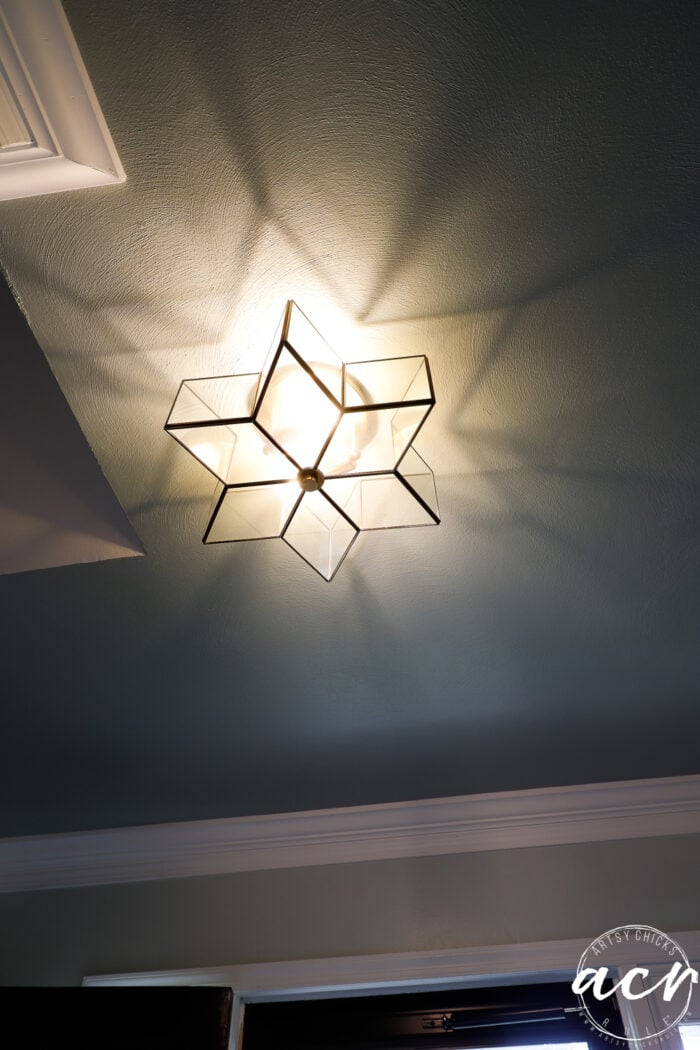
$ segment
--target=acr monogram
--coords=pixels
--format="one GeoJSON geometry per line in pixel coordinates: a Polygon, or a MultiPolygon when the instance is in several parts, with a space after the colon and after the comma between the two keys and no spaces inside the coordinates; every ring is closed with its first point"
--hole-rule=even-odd
{"type": "Polygon", "coordinates": [[[682,1021],[689,1011],[693,986],[698,983],[698,974],[677,942],[652,926],[621,926],[606,933],[591,943],[582,955],[571,988],[578,998],[587,1022],[609,1041],[639,1046],[645,1043],[657,1044],[682,1021]],[[641,1000],[649,1000],[643,1025],[638,1024],[633,1009],[624,1007],[624,1001],[632,1004],[641,1000]],[[600,1007],[607,1000],[614,1001],[617,996],[616,1009],[600,1007]],[[628,967],[631,957],[648,964],[628,967]],[[598,961],[604,956],[606,965],[589,965],[598,961]]]}

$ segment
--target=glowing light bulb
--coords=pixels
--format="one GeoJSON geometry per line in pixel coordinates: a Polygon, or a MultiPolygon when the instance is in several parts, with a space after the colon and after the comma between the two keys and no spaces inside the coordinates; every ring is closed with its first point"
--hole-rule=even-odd
{"type": "MultiPolygon", "coordinates": [[[[275,440],[304,469],[313,467],[327,442],[341,420],[342,413],[335,403],[319,386],[306,371],[295,365],[277,369],[271,379],[266,397],[271,399],[270,423],[275,440]]],[[[332,444],[332,457],[325,467],[326,474],[340,474],[356,468],[364,444],[369,440],[374,427],[374,420],[361,413],[343,416],[343,424],[332,444]]],[[[345,392],[345,407],[359,407],[365,403],[360,386],[346,373],[345,392]]],[[[319,380],[330,388],[337,382],[337,375],[327,365],[313,362],[309,365],[319,380]]]]}
{"type": "Polygon", "coordinates": [[[217,476],[225,479],[230,463],[234,438],[226,442],[201,441],[191,445],[191,451],[194,456],[217,476]]]}
{"type": "Polygon", "coordinates": [[[295,366],[278,369],[271,379],[268,395],[271,399],[271,431],[277,443],[303,467],[311,466],[315,463],[326,440],[340,418],[340,410],[305,371],[295,366]]]}

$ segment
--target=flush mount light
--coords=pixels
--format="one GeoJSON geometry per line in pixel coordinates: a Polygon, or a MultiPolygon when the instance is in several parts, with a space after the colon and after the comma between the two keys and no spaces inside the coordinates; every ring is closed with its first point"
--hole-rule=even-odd
{"type": "Polygon", "coordinates": [[[218,479],[204,544],[280,537],[327,580],[331,580],[360,531],[439,524],[434,474],[411,444],[436,401],[426,356],[343,363],[292,300],[286,308],[265,367],[261,373],[183,380],[164,428],[218,479]]]}

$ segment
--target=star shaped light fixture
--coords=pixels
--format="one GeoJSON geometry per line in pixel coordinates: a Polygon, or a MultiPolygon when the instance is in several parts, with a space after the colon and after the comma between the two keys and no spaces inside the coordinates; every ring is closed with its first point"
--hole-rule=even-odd
{"type": "Polygon", "coordinates": [[[411,444],[436,401],[426,356],[343,363],[292,300],[287,305],[266,365],[261,373],[183,380],[164,428],[218,479],[211,516],[203,538],[204,544],[280,537],[328,581],[332,579],[360,531],[439,524],[434,474],[411,444]]]}

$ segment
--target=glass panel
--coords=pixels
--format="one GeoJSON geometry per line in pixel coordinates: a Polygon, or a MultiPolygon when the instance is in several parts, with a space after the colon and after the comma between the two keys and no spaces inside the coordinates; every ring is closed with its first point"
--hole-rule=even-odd
{"type": "Polygon", "coordinates": [[[282,313],[273,339],[261,372],[261,381],[258,390],[258,395],[261,392],[266,378],[274,363],[276,355],[281,346],[286,334],[288,316],[291,310],[291,303],[287,303],[282,313]]]}
{"type": "Polygon", "coordinates": [[[325,476],[350,473],[385,472],[393,470],[430,410],[431,404],[398,408],[369,408],[356,411],[350,410],[346,411],[319,465],[325,476]]]}
{"type": "Polygon", "coordinates": [[[183,381],[179,390],[166,425],[166,429],[179,424],[213,421],[220,419],[244,419],[252,415],[260,377],[257,373],[247,375],[215,377],[183,381]]]}
{"type": "Polygon", "coordinates": [[[243,488],[229,488],[219,486],[215,495],[215,508],[204,538],[204,543],[228,542],[244,540],[279,537],[286,522],[300,494],[299,486],[295,482],[243,488]]]}
{"type": "Polygon", "coordinates": [[[394,473],[393,474],[342,478],[325,481],[324,490],[358,526],[362,530],[428,525],[436,524],[434,519],[394,473]]]}
{"type": "Polygon", "coordinates": [[[282,537],[289,545],[327,580],[332,578],[357,535],[357,530],[320,491],[305,493],[282,537]]]}
{"type": "Polygon", "coordinates": [[[236,438],[235,430],[229,426],[220,425],[194,428],[173,428],[168,431],[182,446],[220,480],[225,482],[229,475],[236,438]]]}
{"type": "Polygon", "coordinates": [[[262,397],[256,418],[259,423],[302,469],[315,466],[321,451],[340,415],[339,410],[289,351],[285,347],[281,352],[262,397]]]}
{"type": "Polygon", "coordinates": [[[439,518],[439,509],[436,486],[433,471],[414,448],[409,447],[398,468],[398,472],[408,483],[417,494],[427,505],[433,513],[437,522],[439,518]]]}
{"type": "Polygon", "coordinates": [[[404,401],[418,400],[431,404],[435,402],[431,390],[427,365],[427,359],[423,356],[352,363],[345,366],[346,405],[353,404],[353,390],[360,394],[361,403],[377,405],[395,404],[404,401]]]}
{"type": "Polygon", "coordinates": [[[343,362],[311,323],[296,303],[292,302],[286,341],[301,359],[314,370],[331,395],[341,404],[343,387],[343,362]]]}
{"type": "Polygon", "coordinates": [[[222,481],[227,484],[243,484],[296,478],[297,469],[268,439],[254,422],[245,422],[237,424],[179,428],[172,427],[169,432],[196,458],[222,481]]]}

